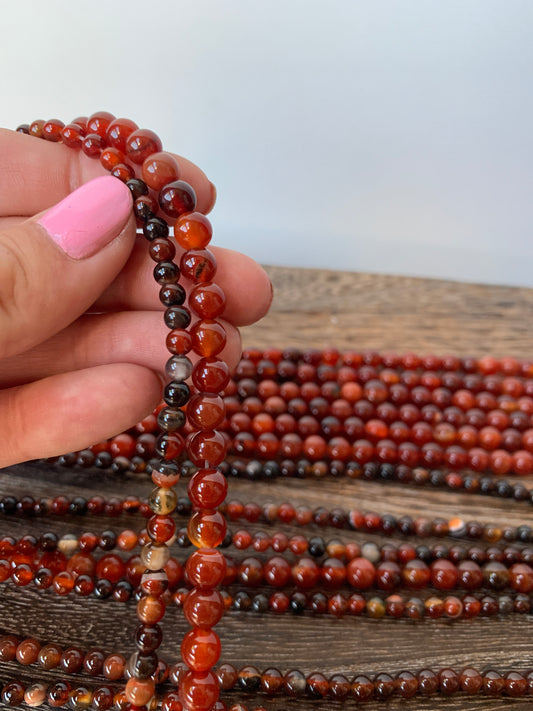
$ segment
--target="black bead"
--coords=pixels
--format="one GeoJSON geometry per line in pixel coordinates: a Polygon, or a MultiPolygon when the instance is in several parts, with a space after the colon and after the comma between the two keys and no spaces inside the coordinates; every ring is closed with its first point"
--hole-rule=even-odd
{"type": "Polygon", "coordinates": [[[86,468],[93,466],[95,458],[94,453],[90,450],[86,449],[80,451],[77,458],[76,463],[79,466],[86,468]]]}
{"type": "Polygon", "coordinates": [[[188,535],[187,528],[182,528],[177,531],[176,537],[176,542],[179,547],[184,548],[190,547],[192,544],[188,535]]]}
{"type": "Polygon", "coordinates": [[[58,537],[55,533],[51,532],[44,532],[40,537],[38,542],[39,544],[39,548],[43,551],[54,551],[57,549],[58,541],[58,537]]]}
{"type": "Polygon", "coordinates": [[[117,539],[117,535],[114,531],[110,530],[104,530],[100,535],[98,545],[102,550],[112,550],[116,545],[117,539]]]}
{"type": "Polygon", "coordinates": [[[139,221],[143,222],[151,218],[155,215],[150,202],[146,200],[135,200],[133,208],[136,217],[139,221]]]}
{"type": "Polygon", "coordinates": [[[115,473],[119,473],[127,471],[130,469],[130,460],[123,456],[117,456],[112,460],[111,470],[115,473]]]}
{"type": "Polygon", "coordinates": [[[134,200],[143,195],[148,195],[149,193],[148,187],[144,181],[136,178],[132,178],[126,182],[127,187],[129,188],[132,194],[134,200]]]}
{"type": "Polygon", "coordinates": [[[227,531],[227,532],[222,542],[219,546],[221,548],[227,548],[231,546],[233,541],[233,538],[231,532],[227,531]]]}
{"type": "Polygon", "coordinates": [[[17,499],[12,496],[5,496],[0,501],[0,514],[12,514],[16,513],[17,507],[17,499]]]}
{"type": "Polygon", "coordinates": [[[108,580],[104,578],[100,578],[95,584],[94,591],[94,596],[100,599],[105,599],[110,597],[113,591],[114,585],[108,580]]]}
{"type": "Polygon", "coordinates": [[[77,455],[76,453],[67,453],[63,455],[61,455],[58,459],[58,463],[62,466],[72,466],[76,463],[77,455]]]}
{"type": "Polygon", "coordinates": [[[245,469],[247,478],[254,481],[262,479],[263,469],[261,462],[257,460],[252,460],[247,463],[245,469]]]}
{"type": "Polygon", "coordinates": [[[190,501],[187,497],[179,497],[177,503],[175,511],[177,515],[184,516],[190,516],[192,509],[192,505],[190,501]]]}
{"type": "Polygon", "coordinates": [[[280,468],[277,462],[272,460],[264,461],[263,468],[263,474],[266,479],[270,479],[277,478],[280,474],[280,468]]]}
{"type": "Polygon", "coordinates": [[[17,503],[17,512],[25,516],[33,515],[34,513],[35,500],[30,496],[22,496],[17,503]]]}
{"type": "Polygon", "coordinates": [[[96,457],[94,463],[95,467],[102,469],[107,469],[111,467],[113,460],[112,455],[108,452],[100,452],[96,457]]]}
{"type": "Polygon", "coordinates": [[[158,657],[153,651],[143,653],[139,651],[135,651],[131,656],[128,662],[128,670],[133,677],[140,679],[147,679],[156,671],[158,664],[158,657]]]}
{"type": "Polygon", "coordinates": [[[259,671],[255,667],[248,665],[249,666],[242,667],[239,672],[239,681],[238,681],[240,688],[249,693],[255,692],[259,690],[261,685],[261,676],[259,671]]]}
{"type": "Polygon", "coordinates": [[[143,225],[143,233],[147,240],[152,241],[158,238],[168,238],[169,234],[169,227],[166,221],[158,217],[152,217],[143,225]]]}
{"type": "Polygon", "coordinates": [[[306,608],[307,604],[307,598],[303,593],[299,592],[293,592],[290,597],[290,609],[293,614],[303,614],[306,608]]]}
{"type": "Polygon", "coordinates": [[[384,514],[381,518],[381,529],[385,534],[390,535],[396,532],[397,526],[397,519],[390,514],[384,514]]]}
{"type": "Polygon", "coordinates": [[[326,544],[323,538],[318,536],[314,536],[309,539],[308,546],[308,552],[311,556],[316,557],[320,557],[324,555],[326,551],[326,544]]]}
{"type": "Polygon", "coordinates": [[[533,530],[530,526],[526,525],[519,525],[516,530],[517,540],[524,543],[531,543],[533,540],[533,530]]]}
{"type": "Polygon", "coordinates": [[[388,463],[382,463],[379,468],[379,475],[381,479],[391,481],[395,479],[395,468],[392,464],[388,463]]]}
{"type": "Polygon", "coordinates": [[[512,487],[509,482],[503,480],[499,480],[496,484],[495,489],[498,497],[506,498],[510,498],[513,492],[512,487]]]}
{"type": "Polygon", "coordinates": [[[159,299],[163,305],[169,307],[182,305],[186,299],[186,292],[182,285],[177,283],[175,284],[167,284],[161,287],[159,294],[159,299]]]}
{"type": "Polygon", "coordinates": [[[233,609],[243,611],[247,611],[251,609],[252,605],[252,601],[250,595],[244,591],[238,591],[234,596],[232,605],[233,609]]]}
{"type": "Polygon", "coordinates": [[[78,515],[82,515],[86,514],[87,510],[87,499],[83,497],[79,496],[74,496],[71,500],[69,507],[69,513],[78,515]]]}
{"type": "Polygon", "coordinates": [[[179,279],[180,273],[179,267],[174,262],[165,261],[157,264],[153,271],[154,278],[159,285],[174,283],[179,279]]]}
{"type": "Polygon", "coordinates": [[[373,462],[369,462],[365,464],[364,463],[362,473],[362,478],[368,480],[374,480],[378,478],[379,474],[379,465],[373,462]]]}
{"type": "Polygon", "coordinates": [[[187,384],[174,381],[170,381],[166,386],[164,390],[164,401],[170,406],[177,407],[181,407],[187,403],[190,397],[190,390],[187,384]]]}
{"type": "Polygon", "coordinates": [[[29,135],[29,132],[30,128],[29,124],[21,124],[16,128],[16,132],[18,132],[29,135]]]}
{"type": "Polygon", "coordinates": [[[187,308],[180,306],[171,306],[165,310],[164,320],[167,327],[171,329],[185,329],[190,325],[191,319],[191,314],[187,308]]]}
{"type": "Polygon", "coordinates": [[[445,483],[446,477],[444,472],[440,470],[431,470],[429,476],[430,484],[434,487],[442,487],[445,483]]]}
{"type": "Polygon", "coordinates": [[[116,583],[115,588],[113,592],[113,597],[116,601],[121,602],[127,602],[131,597],[133,593],[134,589],[132,585],[129,581],[125,580],[121,580],[116,583]]]}
{"type": "Polygon", "coordinates": [[[486,476],[479,477],[479,492],[486,495],[490,495],[494,492],[495,484],[494,480],[490,477],[486,476]]]}
{"type": "Polygon", "coordinates": [[[254,596],[252,603],[252,609],[254,612],[263,613],[267,612],[269,608],[269,601],[268,596],[263,593],[259,593],[254,596]]]}

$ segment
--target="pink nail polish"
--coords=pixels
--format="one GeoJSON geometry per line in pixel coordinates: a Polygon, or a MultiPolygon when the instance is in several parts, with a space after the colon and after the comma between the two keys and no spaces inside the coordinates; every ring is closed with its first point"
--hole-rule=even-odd
{"type": "Polygon", "coordinates": [[[102,176],[83,185],[45,213],[38,221],[52,239],[66,254],[75,259],[81,259],[92,256],[116,237],[128,220],[132,207],[131,193],[125,184],[111,176],[102,176]]]}

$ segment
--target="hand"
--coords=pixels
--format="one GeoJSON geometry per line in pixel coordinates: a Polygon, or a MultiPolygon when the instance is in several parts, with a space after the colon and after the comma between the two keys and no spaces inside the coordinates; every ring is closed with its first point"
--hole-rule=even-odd
{"type": "MultiPolygon", "coordinates": [[[[77,450],[125,430],[144,417],[161,399],[164,366],[169,354],[165,347],[166,329],[145,238],[137,237],[128,187],[110,176],[87,184],[58,207],[50,208],[82,185],[107,173],[97,161],[69,148],[10,131],[0,130],[0,429],[1,435],[0,466],[77,450]]],[[[224,316],[228,342],[221,356],[234,368],[241,352],[237,327],[254,322],[267,312],[271,299],[271,284],[260,266],[240,253],[214,247],[218,265],[216,281],[226,292],[227,304],[224,316]]],[[[198,196],[198,211],[208,212],[214,203],[215,191],[208,179],[194,164],[178,157],[183,179],[192,184],[198,196]]]]}

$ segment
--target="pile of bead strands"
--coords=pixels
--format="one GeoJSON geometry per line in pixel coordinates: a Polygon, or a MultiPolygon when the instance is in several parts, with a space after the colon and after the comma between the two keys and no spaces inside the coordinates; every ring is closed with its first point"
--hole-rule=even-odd
{"type": "Polygon", "coordinates": [[[485,473],[486,468],[513,476],[531,473],[531,374],[529,365],[506,359],[502,361],[379,356],[372,354],[279,350],[246,352],[233,380],[220,376],[198,388],[198,372],[192,372],[194,393],[187,406],[188,424],[181,413],[188,395],[186,355],[191,348],[212,363],[224,342],[220,324],[213,323],[223,308],[223,294],[211,283],[216,267],[204,243],[208,222],[192,210],[193,190],[179,181],[179,168],[150,131],[139,131],[133,123],[100,113],[64,126],[59,121],[37,122],[21,130],[79,147],[128,183],[134,197],[136,215],[149,241],[168,327],[173,382],[165,405],[131,431],[83,452],[64,455],[61,464],[150,473],[160,492],[146,501],[133,496],[108,499],[58,496],[51,500],[4,496],[0,504],[3,515],[89,521],[81,530],[94,529],[100,516],[146,521],[145,530],[135,533],[127,520],[122,530],[58,538],[53,532],[0,539],[0,578],[9,586],[33,585],[48,595],[111,598],[115,605],[136,601],[142,623],[136,634],[137,650],[129,660],[114,650],[86,649],[6,634],[0,638],[0,659],[19,670],[29,666],[32,678],[49,669],[59,670],[63,678],[47,684],[10,681],[2,687],[2,703],[97,708],[131,708],[161,706],[166,711],[232,708],[239,711],[252,707],[215,699],[219,687],[276,697],[310,698],[326,709],[340,702],[381,701],[442,694],[523,696],[532,693],[533,676],[508,664],[503,672],[469,667],[384,671],[354,676],[220,664],[212,671],[221,649],[212,628],[226,607],[248,616],[267,613],[338,618],[397,618],[405,620],[513,616],[529,614],[533,576],[530,526],[500,527],[491,523],[378,514],[321,505],[314,509],[290,503],[223,501],[227,475],[259,479],[332,476],[480,492],[529,504],[532,496],[521,480],[503,481],[485,473]],[[193,627],[181,646],[181,659],[155,657],[161,638],[157,618],[167,605],[181,609],[193,627]],[[190,542],[223,546],[218,591],[196,578],[190,542]],[[177,240],[186,252],[180,263],[182,274],[194,285],[188,307],[173,264],[174,251],[158,211],[178,224],[177,240]],[[166,493],[180,475],[190,477],[187,498],[166,493]],[[203,458],[189,443],[199,436],[210,455],[203,458]],[[190,330],[190,310],[205,323],[190,330]],[[337,529],[330,538],[321,534],[328,527],[337,529]],[[171,556],[164,544],[175,541],[171,556]],[[226,444],[231,456],[221,461],[226,444]],[[168,681],[180,689],[168,692],[168,681]],[[205,435],[216,427],[220,436],[205,435]],[[467,466],[472,473],[454,471],[467,466]]]}

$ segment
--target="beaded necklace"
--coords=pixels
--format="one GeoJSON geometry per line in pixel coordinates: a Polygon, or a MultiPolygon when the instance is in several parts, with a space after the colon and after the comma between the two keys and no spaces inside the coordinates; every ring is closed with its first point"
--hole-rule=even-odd
{"type": "MultiPolygon", "coordinates": [[[[218,697],[220,690],[321,699],[362,701],[458,693],[521,696],[533,690],[533,676],[524,671],[463,668],[345,676],[248,666],[218,665],[221,644],[213,628],[225,612],[419,619],[459,619],[530,613],[533,584],[532,529],[527,525],[500,527],[466,520],[399,516],[320,506],[313,510],[290,503],[225,501],[228,477],[264,478],[345,476],[353,481],[378,480],[387,485],[439,486],[533,503],[531,492],[524,483],[493,478],[492,474],[528,475],[533,472],[533,368],[513,359],[466,359],[351,353],[288,350],[246,351],[232,379],[220,355],[226,336],[217,318],[224,312],[225,295],[215,282],[216,260],[207,247],[212,233],[208,218],[195,211],[195,191],[179,178],[179,166],[153,132],[138,128],[133,122],[101,112],[65,125],[55,120],[19,127],[21,132],[83,150],[131,188],[137,224],[147,239],[169,333],[166,342],[169,352],[164,404],[131,430],[83,451],[64,455],[56,464],[151,476],[155,488],[147,499],[62,496],[43,500],[5,495],[0,501],[0,516],[55,517],[142,516],[143,528],[58,537],[54,532],[0,539],[0,582],[67,595],[136,603],[138,622],[133,656],[62,646],[10,634],[0,635],[0,661],[104,678],[105,683],[88,687],[62,679],[53,683],[9,681],[2,688],[2,703],[105,709],[162,708],[166,711],[222,711],[230,707],[218,697]],[[179,607],[191,628],[181,643],[181,661],[160,659],[157,653],[163,638],[161,621],[168,605],[179,607]],[[327,527],[374,536],[401,535],[414,544],[333,539],[326,542],[314,529],[327,527]],[[307,535],[257,531],[257,525],[298,525],[307,535]],[[188,476],[188,497],[178,497],[173,487],[188,476]],[[244,519],[253,527],[229,532],[226,523],[244,519]],[[183,253],[178,266],[169,224],[183,253]],[[180,276],[192,283],[188,301],[180,276]],[[178,528],[175,516],[189,518],[188,525],[178,528]],[[200,358],[194,367],[188,356],[192,351],[200,358]],[[180,554],[171,556],[170,545],[177,546],[180,554]],[[253,555],[237,556],[252,546],[253,555]],[[438,542],[452,536],[451,546],[438,542]]],[[[230,711],[247,711],[238,702],[230,711]]]]}

